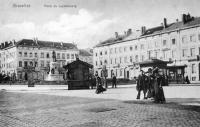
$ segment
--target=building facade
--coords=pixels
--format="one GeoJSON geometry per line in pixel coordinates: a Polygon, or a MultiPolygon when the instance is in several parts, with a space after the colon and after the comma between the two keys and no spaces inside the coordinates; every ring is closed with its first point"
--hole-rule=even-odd
{"type": "Polygon", "coordinates": [[[172,63],[167,66],[185,66],[184,71],[184,75],[189,77],[192,82],[196,82],[200,81],[200,63],[199,59],[200,51],[200,17],[193,17],[188,14],[182,14],[182,21],[177,21],[173,23],[167,24],[167,19],[164,18],[163,22],[160,26],[148,29],[146,27],[142,27],[139,35],[135,35],[132,31],[131,34],[122,38],[118,39],[118,38],[107,40],[98,44],[94,48],[93,61],[94,67],[94,71],[101,75],[102,66],[106,66],[108,73],[108,78],[110,78],[112,73],[116,74],[118,78],[127,78],[131,79],[138,75],[138,67],[136,63],[144,61],[151,58],[155,58],[166,61],[171,61],[172,63]]]}
{"type": "Polygon", "coordinates": [[[17,42],[13,41],[14,42],[9,42],[1,43],[0,58],[0,66],[1,64],[0,72],[11,76],[15,74],[17,79],[26,80],[27,80],[28,76],[27,67],[34,67],[35,73],[34,78],[44,80],[49,70],[49,64],[52,60],[52,52],[55,51],[56,53],[56,58],[59,63],[61,67],[66,64],[76,60],[76,56],[79,55],[79,51],[75,45],[71,43],[56,42],[42,41],[36,39],[30,40],[32,39],[23,39],[17,42]]]}

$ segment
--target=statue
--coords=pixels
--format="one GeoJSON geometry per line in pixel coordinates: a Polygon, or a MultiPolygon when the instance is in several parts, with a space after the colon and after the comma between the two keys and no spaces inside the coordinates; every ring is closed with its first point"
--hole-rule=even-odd
{"type": "Polygon", "coordinates": [[[56,54],[54,50],[52,53],[53,62],[56,62],[56,54]]]}

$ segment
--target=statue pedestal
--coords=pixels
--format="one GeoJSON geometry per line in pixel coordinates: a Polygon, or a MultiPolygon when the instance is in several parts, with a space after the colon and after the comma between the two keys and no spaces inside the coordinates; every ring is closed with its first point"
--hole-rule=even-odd
{"type": "Polygon", "coordinates": [[[63,78],[63,74],[59,74],[58,67],[59,69],[59,63],[57,62],[50,62],[50,71],[45,80],[46,81],[63,81],[64,79],[63,78]]]}
{"type": "Polygon", "coordinates": [[[63,80],[63,75],[61,74],[48,74],[47,79],[46,77],[45,81],[63,81],[64,79],[63,80]]]}

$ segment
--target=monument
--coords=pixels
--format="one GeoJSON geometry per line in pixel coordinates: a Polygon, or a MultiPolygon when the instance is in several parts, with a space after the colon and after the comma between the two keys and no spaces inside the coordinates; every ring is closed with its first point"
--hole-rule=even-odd
{"type": "Polygon", "coordinates": [[[50,69],[49,73],[46,78],[45,81],[63,81],[64,79],[63,78],[63,74],[59,74],[59,71],[58,70],[60,66],[59,65],[59,64],[56,59],[56,54],[54,50],[52,53],[52,56],[53,60],[54,61],[50,62],[50,69]]]}

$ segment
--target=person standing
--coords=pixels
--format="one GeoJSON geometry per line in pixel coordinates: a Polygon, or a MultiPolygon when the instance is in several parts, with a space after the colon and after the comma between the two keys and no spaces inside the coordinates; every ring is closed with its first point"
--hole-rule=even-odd
{"type": "Polygon", "coordinates": [[[146,93],[145,94],[146,91],[144,89],[145,81],[145,77],[142,69],[141,71],[140,69],[140,73],[137,80],[137,84],[136,88],[138,92],[137,97],[136,99],[140,99],[140,94],[143,89],[144,95],[144,99],[146,99],[145,95],[146,93]]]}
{"type": "Polygon", "coordinates": [[[155,68],[153,72],[154,76],[155,74],[154,89],[154,95],[155,93],[154,98],[154,102],[157,103],[165,103],[166,102],[163,89],[162,87],[163,85],[163,79],[161,78],[163,78],[159,73],[159,69],[157,68],[155,68]]]}
{"type": "Polygon", "coordinates": [[[116,87],[114,88],[118,87],[116,86],[117,82],[117,81],[116,77],[113,73],[112,82],[112,88],[116,87]]]}

